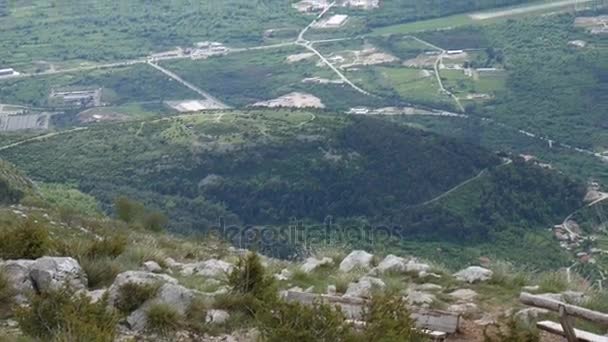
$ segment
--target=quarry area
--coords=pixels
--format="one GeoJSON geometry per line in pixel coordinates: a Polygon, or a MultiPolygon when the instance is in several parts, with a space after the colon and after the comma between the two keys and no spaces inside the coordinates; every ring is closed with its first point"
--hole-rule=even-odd
{"type": "Polygon", "coordinates": [[[252,106],[255,107],[279,108],[281,107],[304,108],[325,108],[325,106],[319,98],[313,95],[304,93],[297,92],[293,92],[271,100],[265,101],[261,101],[253,104],[252,106]]]}

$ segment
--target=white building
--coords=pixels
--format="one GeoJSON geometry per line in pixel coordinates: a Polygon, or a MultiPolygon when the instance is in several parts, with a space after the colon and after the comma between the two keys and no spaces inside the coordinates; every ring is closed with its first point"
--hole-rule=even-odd
{"type": "Polygon", "coordinates": [[[325,24],[326,27],[338,27],[343,26],[347,19],[348,19],[348,15],[336,14],[338,15],[334,15],[327,20],[325,24]]]}

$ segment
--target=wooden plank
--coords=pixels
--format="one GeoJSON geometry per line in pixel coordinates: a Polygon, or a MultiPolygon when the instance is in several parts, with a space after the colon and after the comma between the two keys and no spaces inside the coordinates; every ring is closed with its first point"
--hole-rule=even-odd
{"type": "Polygon", "coordinates": [[[603,325],[608,327],[608,314],[595,311],[572,305],[548,298],[523,292],[520,296],[520,301],[524,304],[541,308],[547,309],[552,311],[559,312],[561,306],[563,306],[567,315],[580,318],[603,325]]]}
{"type": "MultiPolygon", "coordinates": [[[[575,334],[578,341],[589,342],[608,342],[608,337],[598,335],[588,332],[576,329],[573,329],[575,334]]],[[[537,323],[537,327],[542,330],[555,334],[560,335],[565,337],[566,336],[562,328],[561,324],[550,321],[542,321],[537,323]]]]}
{"type": "MultiPolygon", "coordinates": [[[[362,319],[364,308],[368,301],[360,298],[323,295],[291,291],[287,291],[283,297],[289,302],[298,302],[307,305],[311,305],[316,301],[334,306],[338,305],[348,320],[358,321],[362,319]]],[[[412,318],[419,329],[425,329],[443,332],[450,334],[457,332],[459,328],[460,315],[454,313],[436,310],[410,308],[412,318]]]]}
{"type": "Polygon", "coordinates": [[[435,331],[439,331],[451,334],[457,332],[459,328],[459,324],[460,316],[454,313],[435,310],[429,310],[419,309],[412,312],[411,316],[415,321],[417,327],[423,329],[427,329],[435,331]]]}
{"type": "Polygon", "coordinates": [[[562,329],[566,338],[567,338],[568,342],[578,342],[574,329],[567,314],[563,305],[562,305],[560,306],[559,307],[559,318],[562,329]]]}

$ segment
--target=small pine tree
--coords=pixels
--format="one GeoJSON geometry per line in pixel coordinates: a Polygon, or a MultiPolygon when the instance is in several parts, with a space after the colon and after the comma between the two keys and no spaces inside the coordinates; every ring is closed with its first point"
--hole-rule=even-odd
{"type": "Polygon", "coordinates": [[[367,323],[363,334],[364,340],[378,342],[411,342],[426,341],[425,337],[415,329],[414,322],[410,317],[410,313],[403,298],[399,296],[388,294],[378,294],[373,297],[364,313],[364,319],[367,323]]]}

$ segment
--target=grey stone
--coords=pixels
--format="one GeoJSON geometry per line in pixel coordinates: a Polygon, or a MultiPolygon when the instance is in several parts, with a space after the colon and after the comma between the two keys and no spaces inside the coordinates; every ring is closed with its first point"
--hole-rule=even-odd
{"type": "Polygon", "coordinates": [[[456,299],[457,301],[466,302],[472,301],[476,296],[477,298],[477,294],[475,291],[468,289],[459,289],[449,293],[449,296],[456,299]]]}
{"type": "Polygon", "coordinates": [[[476,266],[472,266],[455,273],[454,275],[456,278],[458,280],[470,283],[482,282],[488,280],[492,277],[493,273],[491,270],[482,267],[476,266]]]}
{"type": "Polygon", "coordinates": [[[371,298],[374,289],[383,289],[387,286],[381,279],[367,276],[363,276],[358,282],[354,283],[350,283],[348,287],[344,296],[348,297],[371,298]]]}
{"type": "Polygon", "coordinates": [[[223,278],[227,276],[233,269],[234,265],[221,260],[215,259],[211,259],[202,262],[190,264],[184,264],[181,273],[184,275],[194,275],[192,274],[214,278],[223,278]]]}
{"type": "Polygon", "coordinates": [[[206,319],[206,323],[217,324],[222,324],[226,322],[230,317],[230,315],[227,311],[221,310],[210,310],[207,312],[206,319]]]}
{"type": "Polygon", "coordinates": [[[320,267],[333,264],[333,259],[326,257],[319,259],[312,257],[308,257],[310,258],[307,258],[303,265],[302,264],[300,268],[303,272],[308,273],[310,273],[314,271],[320,267]]]}
{"type": "Polygon", "coordinates": [[[158,274],[142,271],[126,271],[118,275],[109,289],[109,303],[114,306],[116,301],[119,297],[121,287],[129,283],[141,285],[158,284],[160,285],[165,283],[176,284],[179,282],[175,279],[165,274],[158,274]]]}
{"type": "Polygon", "coordinates": [[[180,285],[169,283],[165,283],[159,290],[157,295],[153,298],[147,301],[139,308],[132,313],[127,318],[127,322],[132,331],[143,331],[147,325],[147,313],[150,308],[151,307],[159,304],[168,306],[180,315],[185,315],[195,296],[195,291],[186,288],[180,285]]]}
{"type": "Polygon", "coordinates": [[[36,260],[30,267],[30,276],[37,291],[41,293],[59,289],[66,286],[76,291],[86,289],[88,284],[86,275],[76,260],[70,257],[43,257],[36,260]]]}
{"type": "Polygon", "coordinates": [[[339,270],[343,272],[349,272],[355,268],[366,269],[370,269],[373,258],[373,255],[364,251],[360,250],[353,251],[340,263],[339,270]]]}
{"type": "Polygon", "coordinates": [[[16,294],[15,300],[19,305],[27,302],[27,296],[34,292],[34,285],[32,280],[30,277],[30,268],[34,261],[32,260],[11,260],[0,263],[0,268],[2,268],[6,277],[16,294]]]}
{"type": "Polygon", "coordinates": [[[143,263],[143,269],[148,272],[158,273],[162,272],[162,268],[161,267],[157,262],[153,261],[148,261],[143,263]]]}
{"type": "Polygon", "coordinates": [[[401,273],[406,271],[406,266],[407,262],[405,258],[399,257],[391,254],[384,258],[377,267],[378,271],[382,273],[391,272],[397,273],[401,273]]]}

